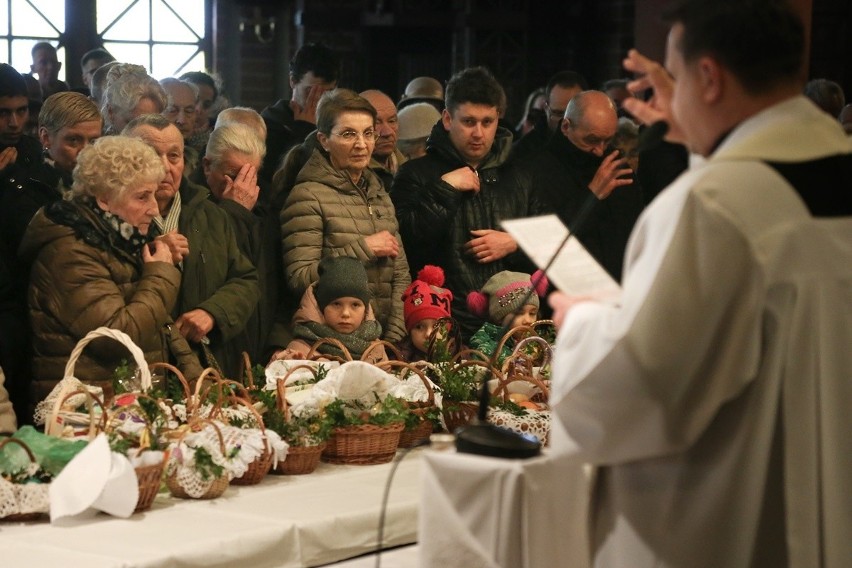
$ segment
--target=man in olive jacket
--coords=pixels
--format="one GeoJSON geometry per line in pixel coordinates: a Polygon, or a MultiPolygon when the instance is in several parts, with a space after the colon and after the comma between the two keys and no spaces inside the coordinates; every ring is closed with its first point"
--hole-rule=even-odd
{"type": "Polygon", "coordinates": [[[258,274],[251,262],[239,249],[231,223],[226,213],[210,200],[208,190],[184,178],[183,138],[179,130],[160,115],[143,115],[127,125],[122,134],[143,138],[163,159],[168,173],[156,192],[161,216],[152,228],[152,233],[167,242],[182,270],[181,287],[174,315],[176,326],[208,365],[213,363],[207,356],[209,351],[228,378],[238,378],[241,362],[241,353],[249,347],[245,331],[247,323],[257,306],[259,297],[258,274]]]}
{"type": "Polygon", "coordinates": [[[391,194],[396,210],[403,242],[413,275],[426,264],[438,265],[446,271],[446,285],[453,293],[452,314],[459,322],[466,340],[483,322],[466,311],[465,298],[470,291],[479,290],[492,275],[504,270],[531,273],[535,268],[520,250],[513,238],[499,228],[502,220],[539,214],[544,211],[544,206],[532,189],[531,177],[508,160],[512,139],[511,132],[498,126],[498,118],[506,103],[505,92],[489,71],[481,66],[464,70],[452,77],[446,91],[446,108],[427,141],[427,156],[402,164],[394,182],[391,194]]]}

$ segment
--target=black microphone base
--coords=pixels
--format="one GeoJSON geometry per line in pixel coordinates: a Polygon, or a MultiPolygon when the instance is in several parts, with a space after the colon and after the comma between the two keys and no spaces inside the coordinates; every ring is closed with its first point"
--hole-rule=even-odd
{"type": "Polygon", "coordinates": [[[456,439],[456,448],[458,452],[503,458],[531,458],[539,455],[541,450],[541,443],[536,437],[522,434],[488,423],[474,423],[458,428],[455,433],[456,439]]]}

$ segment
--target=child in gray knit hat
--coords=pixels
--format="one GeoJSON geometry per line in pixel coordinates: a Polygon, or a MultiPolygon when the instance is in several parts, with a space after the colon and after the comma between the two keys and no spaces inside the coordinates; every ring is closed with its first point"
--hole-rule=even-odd
{"type": "MultiPolygon", "coordinates": [[[[275,358],[290,359],[302,359],[306,357],[315,343],[324,338],[336,339],[348,350],[353,359],[360,359],[371,343],[381,337],[381,326],[374,316],[370,301],[371,296],[368,285],[368,278],[363,264],[358,259],[347,257],[326,257],[318,264],[319,279],[304,292],[300,305],[293,318],[295,339],[275,358]]],[[[331,343],[324,343],[317,348],[319,354],[341,357],[346,357],[339,347],[331,343]]],[[[369,351],[369,362],[388,360],[383,347],[377,346],[369,351]]]]}
{"type": "MultiPolygon", "coordinates": [[[[541,271],[537,271],[531,276],[525,273],[506,271],[501,271],[489,278],[481,290],[469,293],[466,299],[467,307],[472,314],[487,319],[481,328],[471,337],[470,346],[490,358],[501,340],[505,332],[519,326],[529,326],[537,320],[541,297],[546,293],[548,281],[541,271]]],[[[515,341],[507,341],[497,359],[498,365],[502,365],[503,360],[511,353],[515,341]]]]}

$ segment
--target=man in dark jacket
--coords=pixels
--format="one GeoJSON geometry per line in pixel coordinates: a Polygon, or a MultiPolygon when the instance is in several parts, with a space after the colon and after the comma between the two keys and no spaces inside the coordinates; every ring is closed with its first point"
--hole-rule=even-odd
{"type": "Polygon", "coordinates": [[[539,154],[548,142],[559,129],[567,104],[578,93],[589,88],[585,78],[575,71],[564,70],[556,73],[549,79],[545,88],[546,100],[544,117],[536,123],[532,130],[514,143],[512,151],[512,158],[516,160],[526,159],[531,156],[539,154]]]}
{"type": "Polygon", "coordinates": [[[598,91],[585,91],[575,96],[568,104],[564,118],[559,129],[542,151],[524,165],[533,177],[536,189],[542,194],[548,205],[576,234],[581,243],[616,280],[620,280],[625,247],[633,226],[644,205],[640,188],[633,181],[633,173],[622,156],[610,145],[617,129],[617,111],[614,103],[605,93],[598,91]],[[592,209],[584,219],[578,219],[578,215],[585,202],[597,199],[591,202],[592,209]]]}
{"type": "Polygon", "coordinates": [[[498,126],[498,117],[506,102],[503,89],[487,69],[477,67],[460,71],[448,83],[442,120],[433,129],[427,144],[427,156],[402,164],[395,178],[391,194],[399,221],[401,234],[412,274],[416,274],[425,264],[439,265],[446,272],[446,285],[454,294],[453,315],[461,324],[463,336],[470,336],[482,323],[466,311],[465,298],[470,291],[479,290],[491,276],[503,270],[532,272],[534,268],[511,236],[501,230],[499,224],[503,220],[542,213],[543,205],[533,192],[530,176],[507,160],[511,145],[512,133],[498,126]]]}
{"type": "Polygon", "coordinates": [[[325,45],[317,43],[305,44],[298,50],[290,62],[289,81],[292,93],[290,100],[281,99],[261,112],[267,127],[267,135],[266,142],[267,152],[260,174],[261,179],[269,183],[280,165],[283,157],[292,146],[302,143],[307,135],[316,129],[316,109],[318,101],[324,92],[335,88],[340,74],[341,61],[338,55],[325,45]]]}
{"type": "Polygon", "coordinates": [[[144,115],[128,123],[123,134],[140,138],[154,148],[167,166],[167,175],[158,187],[156,195],[161,217],[155,219],[151,234],[166,241],[182,269],[181,287],[174,312],[176,327],[198,353],[202,363],[213,364],[207,354],[211,353],[228,378],[237,378],[242,361],[241,352],[250,348],[246,328],[259,300],[258,274],[251,262],[239,249],[233,227],[226,213],[209,199],[210,191],[184,178],[183,137],[178,129],[161,115],[144,115]]]}

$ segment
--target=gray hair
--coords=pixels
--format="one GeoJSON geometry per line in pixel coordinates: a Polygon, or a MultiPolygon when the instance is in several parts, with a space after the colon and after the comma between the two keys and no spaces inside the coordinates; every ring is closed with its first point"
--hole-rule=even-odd
{"type": "Polygon", "coordinates": [[[175,125],[161,114],[145,114],[131,120],[120,133],[125,136],[133,136],[136,129],[141,126],[150,126],[161,131],[171,126],[175,125]]]}
{"type": "Polygon", "coordinates": [[[168,77],[158,81],[166,93],[167,97],[167,105],[170,104],[172,97],[170,93],[170,88],[178,86],[184,86],[192,91],[196,104],[199,97],[199,90],[197,85],[191,82],[172,77],[168,77]]]}
{"type": "Polygon", "coordinates": [[[148,75],[144,67],[138,65],[122,63],[111,67],[108,72],[101,110],[105,120],[105,130],[112,133],[115,129],[110,112],[129,121],[132,117],[132,112],[143,98],[151,99],[160,108],[160,113],[166,108],[167,102],[166,93],[157,81],[148,75]]]}
{"type": "Polygon", "coordinates": [[[85,195],[105,199],[121,198],[127,192],[143,184],[150,183],[158,183],[167,174],[162,162],[153,149],[141,139],[124,136],[108,136],[99,138],[92,144],[83,149],[78,156],[76,166],[73,172],[73,190],[75,195],[85,195]]]}
{"type": "Polygon", "coordinates": [[[266,153],[266,144],[258,135],[256,131],[246,124],[238,123],[227,123],[216,128],[211,132],[206,149],[206,156],[213,164],[220,163],[227,151],[235,151],[258,159],[262,161],[266,153]]]}
{"type": "Polygon", "coordinates": [[[258,136],[265,140],[267,136],[267,129],[263,118],[255,109],[248,107],[238,106],[223,109],[218,115],[214,127],[214,129],[229,123],[239,123],[247,125],[255,129],[258,136]]]}

